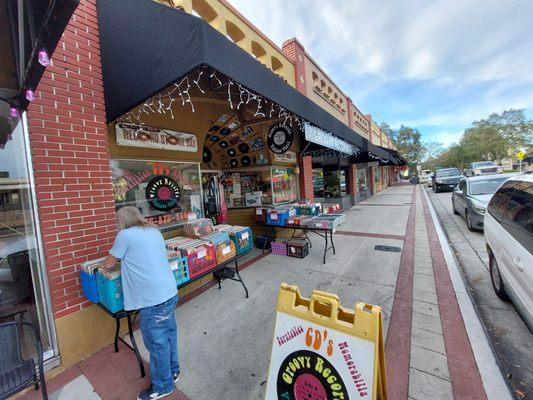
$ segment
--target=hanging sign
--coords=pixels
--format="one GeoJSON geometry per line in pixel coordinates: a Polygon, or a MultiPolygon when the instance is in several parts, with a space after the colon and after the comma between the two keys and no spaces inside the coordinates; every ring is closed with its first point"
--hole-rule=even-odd
{"type": "Polygon", "coordinates": [[[356,155],[358,152],[358,148],[352,144],[345,141],[337,137],[332,134],[306,122],[304,126],[305,128],[305,138],[306,140],[343,153],[350,155],[356,155]]]}
{"type": "Polygon", "coordinates": [[[357,303],[355,311],[344,309],[340,305],[338,296],[314,290],[310,299],[302,298],[297,287],[282,284],[278,296],[275,330],[265,400],[285,399],[290,400],[325,399],[329,400],[368,399],[387,399],[385,367],[380,308],[362,303],[357,303]]]}
{"type": "Polygon", "coordinates": [[[192,134],[162,129],[127,123],[116,123],[116,139],[118,145],[136,147],[152,148],[177,151],[190,152],[196,152],[198,149],[198,143],[196,137],[192,134]]]}
{"type": "Polygon", "coordinates": [[[292,151],[288,151],[282,154],[278,154],[274,153],[274,157],[273,157],[275,162],[280,162],[295,163],[297,159],[296,154],[296,153],[292,151]]]}
{"type": "Polygon", "coordinates": [[[291,127],[282,123],[278,123],[273,125],[272,125],[267,134],[267,145],[270,150],[271,151],[276,154],[280,154],[284,153],[289,150],[294,140],[294,135],[293,131],[291,127]]]}

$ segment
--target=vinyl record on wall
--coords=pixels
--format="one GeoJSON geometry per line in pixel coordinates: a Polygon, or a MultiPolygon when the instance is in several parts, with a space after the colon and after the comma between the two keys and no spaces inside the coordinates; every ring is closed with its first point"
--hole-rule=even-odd
{"type": "Polygon", "coordinates": [[[294,134],[291,127],[282,123],[279,123],[272,125],[267,134],[267,145],[270,151],[277,154],[282,154],[289,150],[294,140],[294,134]]]}
{"type": "Polygon", "coordinates": [[[230,162],[230,166],[234,168],[238,166],[238,162],[237,159],[231,159],[230,162]]]}
{"type": "Polygon", "coordinates": [[[227,148],[228,147],[228,143],[225,141],[220,141],[219,144],[219,146],[223,148],[227,148]]]}
{"type": "Polygon", "coordinates": [[[228,128],[231,130],[233,130],[240,126],[240,122],[238,121],[234,121],[229,124],[228,123],[228,128]]]}
{"type": "Polygon", "coordinates": [[[209,139],[213,142],[217,142],[219,139],[219,137],[217,136],[213,136],[209,139]]]}
{"type": "Polygon", "coordinates": [[[240,162],[241,160],[241,165],[243,166],[247,166],[251,165],[251,160],[249,156],[242,156],[240,162]]]}
{"type": "Polygon", "coordinates": [[[212,160],[212,155],[211,151],[208,147],[204,146],[203,148],[203,152],[202,157],[204,163],[208,163],[209,162],[212,160]]]}
{"type": "Polygon", "coordinates": [[[219,133],[220,135],[225,136],[232,132],[231,131],[229,128],[225,127],[221,129],[219,133]]]}
{"type": "Polygon", "coordinates": [[[231,148],[227,150],[227,154],[231,157],[237,156],[236,155],[237,153],[235,149],[231,148]]]}
{"type": "Polygon", "coordinates": [[[250,149],[249,145],[246,143],[242,143],[238,145],[238,148],[241,153],[244,154],[248,153],[250,149]]]}
{"type": "Polygon", "coordinates": [[[216,132],[219,128],[220,130],[220,126],[216,125],[213,125],[209,130],[209,132],[216,132]]]}

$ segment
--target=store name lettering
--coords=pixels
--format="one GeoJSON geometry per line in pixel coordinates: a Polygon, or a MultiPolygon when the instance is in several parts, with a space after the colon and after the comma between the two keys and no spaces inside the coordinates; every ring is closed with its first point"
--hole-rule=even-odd
{"type": "Polygon", "coordinates": [[[316,356],[314,360],[309,356],[297,356],[290,360],[282,375],[282,378],[284,382],[290,385],[292,384],[296,373],[301,369],[312,369],[324,378],[329,386],[334,400],[336,399],[343,400],[345,399],[342,382],[330,368],[325,367],[325,361],[321,356],[316,356]]]}
{"type": "Polygon", "coordinates": [[[141,134],[135,131],[131,130],[123,130],[123,136],[124,140],[144,142],[150,142],[156,144],[160,144],[177,145],[183,147],[196,147],[196,137],[176,137],[165,133],[161,134],[156,132],[150,132],[149,135],[145,133],[141,134]]]}
{"type": "Polygon", "coordinates": [[[184,176],[167,164],[158,163],[154,163],[151,168],[137,173],[131,176],[124,176],[128,183],[126,188],[126,192],[127,192],[136,187],[153,175],[165,175],[170,177],[174,179],[183,186],[188,186],[192,190],[197,192],[199,188],[198,185],[193,183],[185,176],[184,176]]]}
{"type": "Polygon", "coordinates": [[[347,366],[356,389],[361,397],[368,396],[368,389],[366,384],[360,372],[359,372],[356,364],[353,360],[350,353],[348,348],[349,346],[347,342],[343,342],[338,345],[345,362],[347,366]]]}

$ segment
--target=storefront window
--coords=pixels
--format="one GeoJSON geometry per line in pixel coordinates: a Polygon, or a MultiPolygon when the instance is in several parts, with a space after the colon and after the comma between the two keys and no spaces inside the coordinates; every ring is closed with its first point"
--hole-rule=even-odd
{"type": "Polygon", "coordinates": [[[324,171],[324,177],[325,197],[342,197],[346,195],[348,190],[346,182],[346,171],[343,169],[337,169],[339,170],[324,171]]]}
{"type": "Polygon", "coordinates": [[[323,169],[321,168],[316,168],[314,169],[313,170],[313,185],[314,197],[317,199],[324,199],[325,196],[324,191],[325,190],[324,185],[324,176],[323,169]]]}
{"type": "Polygon", "coordinates": [[[272,204],[271,180],[270,169],[250,172],[224,172],[221,179],[221,182],[224,188],[224,194],[226,203],[229,208],[240,207],[266,205],[272,204]]]}
{"type": "Polygon", "coordinates": [[[373,168],[374,182],[376,183],[380,183],[381,179],[381,169],[378,167],[371,167],[373,168]]]}
{"type": "Polygon", "coordinates": [[[367,177],[366,170],[364,169],[357,169],[357,173],[356,177],[357,181],[357,191],[359,192],[363,192],[367,190],[367,177]]]}
{"type": "Polygon", "coordinates": [[[252,171],[242,171],[224,172],[221,179],[221,182],[224,188],[224,194],[226,203],[229,208],[240,207],[252,207],[262,205],[267,205],[278,204],[297,200],[297,179],[292,167],[267,167],[252,171]]]}
{"type": "MultiPolygon", "coordinates": [[[[5,148],[0,150],[0,322],[15,321],[24,321],[32,323],[40,332],[45,358],[53,356],[52,343],[52,330],[49,311],[44,288],[44,268],[40,262],[40,254],[36,239],[38,230],[36,225],[34,205],[31,191],[25,137],[25,119],[21,119],[12,134],[12,140],[8,141],[5,148]]],[[[26,335],[27,339],[31,341],[31,335],[26,335]]],[[[29,345],[28,349],[34,348],[29,345]]]]}
{"type": "Polygon", "coordinates": [[[117,208],[125,206],[133,206],[139,209],[143,215],[151,222],[165,229],[180,225],[186,221],[194,218],[203,216],[199,163],[179,163],[133,160],[112,160],[111,164],[115,203],[117,208]]]}
{"type": "Polygon", "coordinates": [[[293,168],[288,168],[272,167],[272,183],[274,200],[274,204],[295,201],[297,198],[297,185],[296,176],[294,175],[293,168]]]}

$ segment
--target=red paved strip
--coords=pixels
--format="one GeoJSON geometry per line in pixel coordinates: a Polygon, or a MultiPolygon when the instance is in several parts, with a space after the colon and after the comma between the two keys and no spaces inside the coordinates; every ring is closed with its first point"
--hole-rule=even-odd
{"type": "Polygon", "coordinates": [[[409,206],[412,204],[391,204],[379,203],[381,204],[373,203],[359,203],[354,206],[354,207],[365,206],[383,206],[387,207],[396,206],[401,206],[406,207],[404,206],[409,206]]]}
{"type": "Polygon", "coordinates": [[[400,265],[397,280],[393,306],[389,325],[385,349],[388,396],[388,400],[404,400],[408,398],[410,358],[412,313],[415,233],[416,191],[412,191],[412,203],[410,207],[400,265]]]}
{"type": "Polygon", "coordinates": [[[439,242],[435,226],[425,196],[423,196],[424,213],[430,247],[439,307],[450,376],[455,398],[463,400],[486,400],[486,395],[464,323],[454,290],[442,249],[439,242]]]}
{"type": "Polygon", "coordinates": [[[402,240],[402,242],[405,238],[405,236],[401,235],[386,234],[374,233],[363,232],[347,231],[335,231],[335,235],[336,234],[351,236],[363,237],[378,238],[387,239],[402,240]]]}

